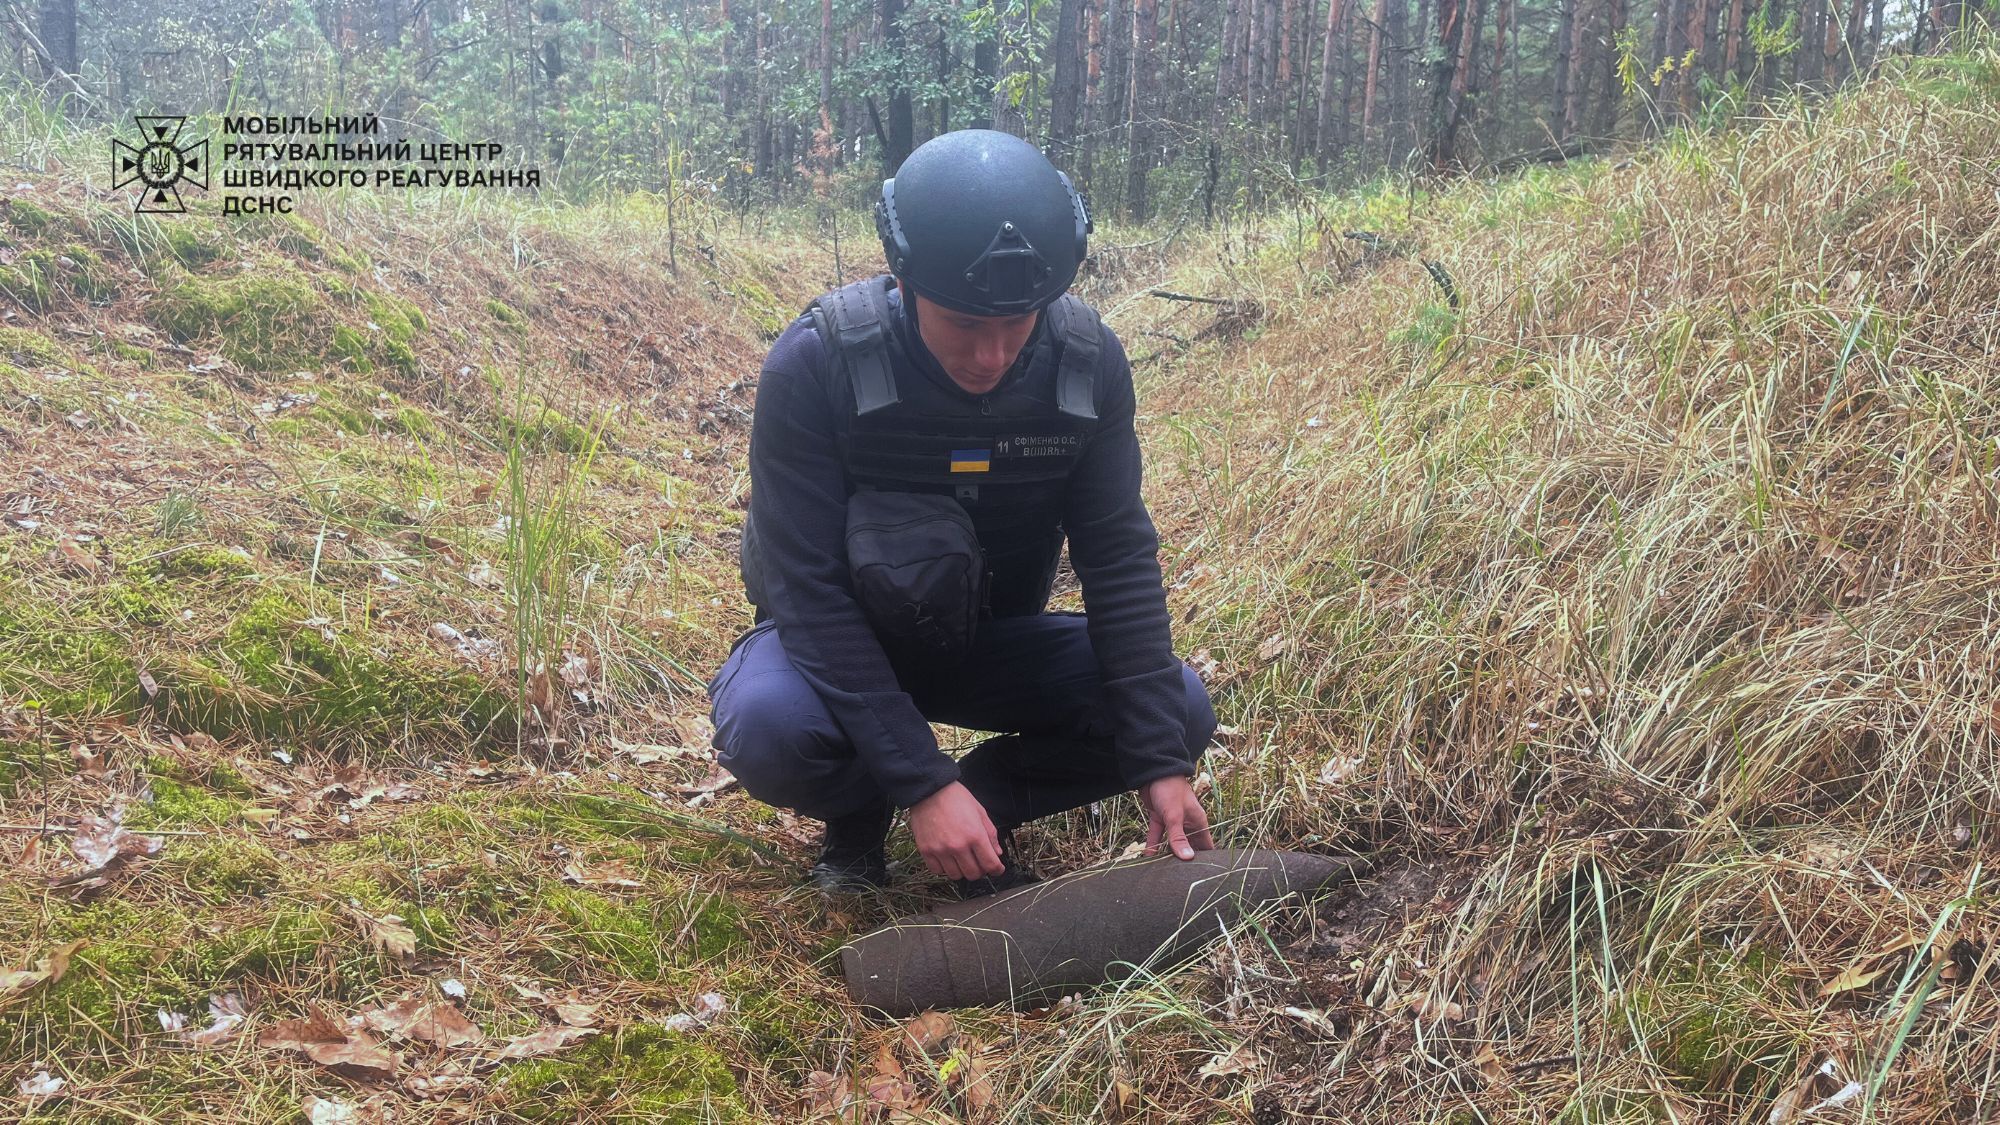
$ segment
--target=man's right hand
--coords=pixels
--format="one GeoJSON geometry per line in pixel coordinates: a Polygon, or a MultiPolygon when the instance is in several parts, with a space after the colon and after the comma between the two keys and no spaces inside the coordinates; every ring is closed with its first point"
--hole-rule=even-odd
{"type": "Polygon", "coordinates": [[[907,818],[920,853],[931,873],[955,879],[971,880],[1004,874],[998,833],[980,802],[956,780],[909,808],[907,818]]]}

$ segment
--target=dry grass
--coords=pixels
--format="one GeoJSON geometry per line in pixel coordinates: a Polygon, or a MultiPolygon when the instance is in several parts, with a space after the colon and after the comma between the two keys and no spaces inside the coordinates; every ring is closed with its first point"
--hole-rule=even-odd
{"type": "MultiPolygon", "coordinates": [[[[1593,167],[1461,188],[1417,202],[1405,223],[1392,202],[1330,209],[1305,230],[1232,234],[1182,268],[1172,288],[1255,300],[1275,313],[1252,341],[1165,359],[1145,400],[1155,419],[1154,480],[1190,618],[1182,643],[1211,652],[1243,732],[1224,798],[1267,813],[1274,838],[1346,840],[1440,866],[1448,875],[1352,967],[1308,942],[1298,969],[1354,1003],[1346,1038],[1279,1083],[1338,1119],[1766,1120],[1775,1101],[1831,1060],[1807,1106],[1854,1078],[1867,1090],[1846,1105],[1882,1120],[1983,1120],[1995,1114],[1987,896],[1979,882],[2000,727],[2000,277],[1993,101],[2000,62],[1988,44],[1828,104],[1803,106],[1736,135],[1678,136],[1625,172],[1593,167]],[[1465,301],[1453,311],[1418,266],[1324,234],[1373,228],[1445,263],[1465,301]],[[1871,985],[1821,997],[1819,988],[1852,966],[1887,969],[1871,985]],[[1428,1001],[1459,1003],[1464,1019],[1411,1019],[1428,1001]],[[1936,956],[1874,956],[1910,937],[1936,956]]],[[[1186,338],[1210,311],[1185,310],[1157,326],[1186,338]]]]}
{"type": "MultiPolygon", "coordinates": [[[[961,1035],[1008,1120],[1766,1122],[1783,1102],[1796,1120],[1967,1121],[1995,1115],[1991,911],[1982,868],[2000,737],[2000,289],[1999,56],[1990,42],[1724,136],[1677,136],[1624,169],[1594,164],[1412,197],[1389,191],[1163,244],[1118,232],[1089,286],[1141,363],[1150,481],[1183,648],[1200,651],[1229,731],[1207,778],[1228,841],[1373,851],[1379,876],[1363,894],[1257,919],[1196,966],[1040,1014],[961,1013],[961,1035]],[[1151,284],[1242,301],[1232,318],[1139,295],[1151,284]],[[1414,258],[1442,261],[1464,303],[1453,309],[1414,258]],[[1372,229],[1414,256],[1366,251],[1342,230],[1372,229]],[[1862,1093],[1802,1116],[1852,1079],[1862,1093]]],[[[830,280],[830,253],[798,216],[746,224],[695,208],[670,270],[653,200],[554,210],[473,197],[333,199],[302,227],[194,222],[196,245],[46,178],[28,195],[57,225],[0,211],[15,246],[95,246],[107,274],[60,278],[44,311],[14,305],[0,359],[0,855],[0,971],[84,938],[65,979],[0,1000],[0,1105],[42,1068],[69,1083],[36,1119],[282,1120],[319,1096],[399,1120],[799,1120],[814,1069],[862,1080],[891,1032],[846,1006],[826,959],[841,939],[927,894],[837,909],[791,884],[813,833],[734,794],[702,799],[703,680],[744,620],[732,566],[758,337],[830,280]],[[525,1035],[556,1017],[516,983],[596,1004],[599,1038],[542,1060],[475,1066],[477,1052],[406,1043],[396,1082],[346,1077],[243,1037],[204,1051],[159,1024],[235,990],[260,1029],[320,1002],[342,1016],[450,981],[488,1036],[525,1035]],[[307,360],[267,371],[201,361],[228,344],[226,321],[175,348],[160,311],[238,273],[304,285],[251,310],[307,360]],[[75,868],[59,828],[118,803],[166,844],[83,903],[49,881],[75,868]],[[422,311],[403,357],[383,334],[336,347],[335,327],[397,331],[400,298],[422,311]],[[693,1035],[658,1029],[711,990],[730,1010],[693,1035]],[[369,940],[390,913],[416,936],[408,958],[369,940]],[[500,645],[462,655],[434,624],[500,645]]],[[[1050,868],[1113,855],[1137,833],[1124,805],[1058,819],[1031,840],[1050,868]]],[[[966,1115],[948,1077],[914,1068],[924,1120],[966,1115]]]]}

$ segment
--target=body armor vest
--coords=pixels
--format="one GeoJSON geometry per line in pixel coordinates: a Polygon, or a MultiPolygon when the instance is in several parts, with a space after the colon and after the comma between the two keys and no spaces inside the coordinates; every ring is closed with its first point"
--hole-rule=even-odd
{"type": "Polygon", "coordinates": [[[969,514],[991,570],[990,610],[998,617],[1041,613],[1050,594],[1063,540],[1060,520],[1068,476],[1095,428],[1094,385],[1101,340],[1099,317],[1080,299],[1067,294],[1045,311],[1044,321],[1003,385],[991,395],[974,397],[919,370],[895,326],[887,298],[889,278],[884,275],[840,288],[814,302],[807,310],[842,377],[832,383],[836,438],[851,488],[936,493],[953,497],[969,514]]]}

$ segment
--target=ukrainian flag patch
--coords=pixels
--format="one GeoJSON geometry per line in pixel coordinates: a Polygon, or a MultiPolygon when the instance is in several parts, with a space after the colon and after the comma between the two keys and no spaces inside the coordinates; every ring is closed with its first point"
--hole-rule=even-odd
{"type": "Polygon", "coordinates": [[[991,471],[991,450],[980,450],[955,450],[950,452],[950,473],[979,473],[991,471]]]}

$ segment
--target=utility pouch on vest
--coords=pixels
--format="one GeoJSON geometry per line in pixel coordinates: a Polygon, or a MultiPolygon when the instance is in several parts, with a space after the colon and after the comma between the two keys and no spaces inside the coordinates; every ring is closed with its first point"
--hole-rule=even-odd
{"type": "Polygon", "coordinates": [[[891,654],[951,662],[961,660],[970,649],[985,602],[989,576],[984,552],[979,544],[971,518],[953,498],[937,494],[862,489],[848,500],[846,546],[856,600],[891,654]]]}

